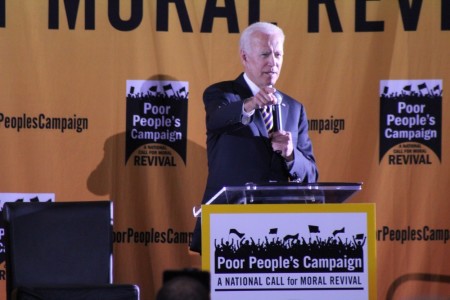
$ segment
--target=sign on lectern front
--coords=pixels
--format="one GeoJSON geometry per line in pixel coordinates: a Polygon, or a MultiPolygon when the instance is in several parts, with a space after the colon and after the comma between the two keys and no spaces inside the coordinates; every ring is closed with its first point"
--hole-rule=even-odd
{"type": "Polygon", "coordinates": [[[294,204],[264,204],[230,205],[202,205],[202,267],[211,273],[211,300],[245,299],[272,300],[291,300],[295,299],[320,300],[376,299],[375,204],[324,204],[316,205],[294,204]]]}

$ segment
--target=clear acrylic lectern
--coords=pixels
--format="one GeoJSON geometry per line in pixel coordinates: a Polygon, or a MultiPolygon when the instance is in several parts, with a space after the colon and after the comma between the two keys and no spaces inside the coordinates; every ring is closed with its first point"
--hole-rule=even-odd
{"type": "MultiPolygon", "coordinates": [[[[225,186],[204,205],[217,204],[300,204],[341,203],[347,200],[362,188],[362,183],[293,183],[277,183],[257,184],[251,183],[241,186],[225,186]]],[[[195,217],[201,216],[201,208],[194,208],[193,212],[195,217]]]]}

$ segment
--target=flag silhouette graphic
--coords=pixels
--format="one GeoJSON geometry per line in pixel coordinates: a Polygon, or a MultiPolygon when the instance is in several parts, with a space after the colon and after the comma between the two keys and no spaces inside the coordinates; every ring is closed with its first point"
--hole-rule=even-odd
{"type": "Polygon", "coordinates": [[[299,235],[298,233],[294,235],[287,235],[283,238],[283,242],[286,242],[287,240],[294,239],[298,239],[299,235]]]}
{"type": "Polygon", "coordinates": [[[230,229],[229,234],[234,234],[238,236],[240,238],[241,238],[246,234],[242,233],[241,233],[237,230],[233,228],[234,229],[230,229]]]}
{"type": "Polygon", "coordinates": [[[308,225],[309,229],[309,232],[312,233],[320,233],[319,226],[312,225],[308,225]]]}
{"type": "Polygon", "coordinates": [[[357,234],[355,237],[355,239],[364,239],[364,234],[357,234]]]}
{"type": "Polygon", "coordinates": [[[333,236],[335,236],[340,233],[345,233],[345,227],[341,228],[343,229],[338,230],[334,230],[333,232],[333,236]]]}

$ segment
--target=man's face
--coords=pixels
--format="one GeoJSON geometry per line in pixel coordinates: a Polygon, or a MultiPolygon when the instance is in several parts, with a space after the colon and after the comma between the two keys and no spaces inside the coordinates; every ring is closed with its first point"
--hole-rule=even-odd
{"type": "Polygon", "coordinates": [[[245,50],[241,50],[241,60],[244,66],[244,70],[251,80],[259,87],[270,86],[275,85],[281,70],[283,59],[283,40],[282,36],[274,35],[269,35],[258,32],[252,35],[249,49],[245,50]]]}

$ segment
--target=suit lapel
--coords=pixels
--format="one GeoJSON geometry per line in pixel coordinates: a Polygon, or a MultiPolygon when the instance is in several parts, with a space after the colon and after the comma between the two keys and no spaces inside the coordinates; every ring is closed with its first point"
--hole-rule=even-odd
{"type": "Polygon", "coordinates": [[[254,118],[254,123],[256,126],[260,134],[261,135],[267,137],[268,137],[268,132],[263,119],[262,114],[262,110],[258,109],[255,111],[254,118]]]}

